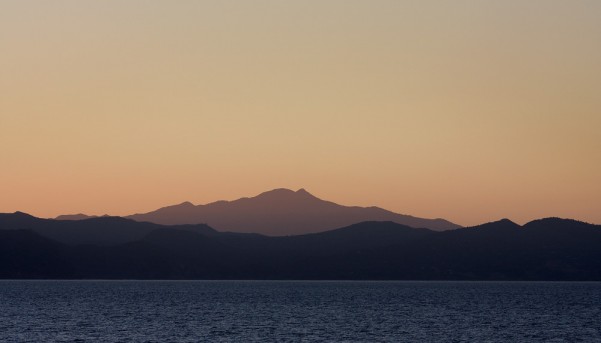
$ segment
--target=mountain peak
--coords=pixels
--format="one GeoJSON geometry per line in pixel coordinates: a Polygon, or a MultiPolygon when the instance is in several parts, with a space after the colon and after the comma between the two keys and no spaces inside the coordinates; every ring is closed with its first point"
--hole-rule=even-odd
{"type": "Polygon", "coordinates": [[[285,188],[276,188],[259,194],[258,196],[270,194],[291,194],[295,193],[293,190],[285,188]]]}
{"type": "Polygon", "coordinates": [[[303,188],[293,190],[286,188],[276,188],[251,197],[245,197],[230,201],[219,201],[203,205],[194,206],[189,203],[166,207],[149,213],[133,215],[127,217],[135,220],[152,222],[160,224],[187,224],[206,223],[219,230],[236,232],[259,233],[269,235],[285,235],[321,232],[330,229],[348,226],[356,223],[368,221],[391,221],[408,226],[438,230],[454,229],[460,226],[443,220],[434,220],[409,216],[388,211],[375,207],[344,206],[316,197],[303,188]]]}
{"type": "Polygon", "coordinates": [[[299,189],[296,191],[290,189],[284,188],[278,188],[268,191],[264,192],[250,199],[258,199],[278,201],[279,202],[297,201],[320,200],[311,194],[303,188],[299,189]]]}
{"type": "Polygon", "coordinates": [[[295,192],[297,195],[302,196],[309,198],[318,198],[316,197],[305,189],[306,188],[301,188],[295,192]]]}
{"type": "Polygon", "coordinates": [[[595,225],[584,222],[571,219],[562,218],[554,217],[548,217],[550,218],[545,218],[534,220],[524,225],[524,227],[529,228],[546,228],[571,227],[586,227],[591,225],[595,225]]]}
{"type": "Polygon", "coordinates": [[[479,225],[471,228],[485,228],[491,230],[499,230],[514,229],[518,229],[522,228],[522,227],[509,219],[505,218],[495,221],[479,225]]]}
{"type": "Polygon", "coordinates": [[[507,225],[516,226],[520,226],[511,220],[507,218],[504,218],[499,220],[496,223],[507,225]]]}
{"type": "Polygon", "coordinates": [[[545,218],[544,218],[533,220],[526,224],[525,225],[543,224],[564,223],[584,223],[573,219],[569,219],[557,217],[547,217],[545,218]]]}
{"type": "Polygon", "coordinates": [[[270,196],[283,197],[293,197],[297,195],[308,194],[304,189],[300,189],[297,191],[292,190],[287,188],[276,188],[259,194],[252,198],[272,197],[270,196]]]}
{"type": "Polygon", "coordinates": [[[77,213],[79,214],[60,215],[54,218],[56,220],[83,220],[92,218],[96,218],[98,216],[93,216],[84,214],[82,213],[77,213]]]}
{"type": "Polygon", "coordinates": [[[19,211],[16,211],[13,213],[15,216],[33,218],[33,216],[27,213],[19,211]]]}

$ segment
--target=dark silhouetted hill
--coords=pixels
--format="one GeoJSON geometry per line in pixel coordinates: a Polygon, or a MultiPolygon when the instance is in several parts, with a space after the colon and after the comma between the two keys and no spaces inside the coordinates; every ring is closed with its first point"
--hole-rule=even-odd
{"type": "Polygon", "coordinates": [[[29,230],[0,230],[0,278],[7,279],[27,279],[50,278],[68,278],[73,276],[73,267],[70,260],[77,257],[68,253],[68,247],[52,240],[41,236],[29,230]]]}
{"type": "MultiPolygon", "coordinates": [[[[31,230],[41,235],[63,243],[72,244],[114,245],[139,240],[151,232],[164,226],[152,223],[140,222],[119,217],[111,217],[105,216],[82,220],[57,220],[37,218],[21,212],[17,212],[13,214],[0,214],[0,229],[22,229],[31,230]]],[[[182,225],[172,227],[181,230],[199,232],[210,234],[216,233],[216,231],[205,225],[199,224],[197,225],[182,225]]]]}
{"type": "Polygon", "coordinates": [[[81,220],[95,218],[99,217],[97,216],[92,216],[80,213],[78,214],[64,215],[60,215],[53,219],[60,220],[81,220]]]}
{"type": "Polygon", "coordinates": [[[326,232],[296,236],[272,237],[255,234],[217,232],[205,226],[165,226],[111,217],[74,221],[55,221],[36,218],[22,213],[0,215],[0,278],[174,279],[349,279],[392,280],[601,280],[601,226],[576,221],[556,218],[537,220],[521,226],[506,219],[473,227],[441,232],[414,228],[391,222],[365,222],[326,232]],[[65,238],[77,231],[82,235],[65,238]]]}
{"type": "Polygon", "coordinates": [[[443,219],[426,219],[394,213],[377,207],[349,207],[322,200],[312,195],[303,189],[296,191],[285,189],[276,189],[251,198],[243,198],[233,201],[220,201],[204,205],[194,205],[188,202],[177,205],[165,207],[145,214],[137,214],[126,217],[131,219],[168,225],[183,224],[205,223],[221,231],[256,233],[274,236],[296,235],[326,231],[335,228],[342,227],[365,221],[390,221],[416,228],[426,228],[438,231],[455,229],[460,226],[443,219]]]}

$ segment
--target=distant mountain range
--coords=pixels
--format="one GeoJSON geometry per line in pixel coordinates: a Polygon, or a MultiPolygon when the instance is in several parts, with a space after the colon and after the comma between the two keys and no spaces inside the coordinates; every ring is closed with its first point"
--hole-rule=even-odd
{"type": "Polygon", "coordinates": [[[537,220],[521,226],[506,219],[473,227],[440,232],[388,222],[364,222],[325,232],[294,236],[272,237],[256,234],[219,232],[206,225],[183,225],[169,226],[115,217],[101,217],[75,221],[42,219],[18,212],[10,214],[0,214],[0,278],[185,279],[327,279],[498,280],[601,280],[601,226],[566,219],[552,218],[537,220]]]}
{"type": "MultiPolygon", "coordinates": [[[[60,220],[82,220],[86,219],[97,218],[101,216],[89,215],[78,213],[80,214],[60,215],[53,219],[60,220]]],[[[105,215],[101,217],[110,217],[107,215],[105,215]]]]}
{"type": "MultiPolygon", "coordinates": [[[[30,230],[41,235],[59,242],[71,245],[83,245],[87,244],[105,246],[121,244],[141,239],[151,232],[164,227],[162,225],[145,222],[139,222],[119,217],[104,216],[78,220],[55,220],[38,218],[22,212],[17,212],[12,214],[0,214],[0,229],[10,230],[23,229],[30,230]]],[[[178,225],[170,227],[173,229],[208,234],[217,234],[215,230],[203,224],[195,225],[178,225]]]]}
{"type": "MultiPolygon", "coordinates": [[[[394,213],[377,207],[350,207],[319,199],[303,189],[296,191],[285,189],[275,189],[250,198],[243,198],[232,201],[220,201],[198,206],[188,202],[177,205],[165,207],[148,213],[130,215],[126,217],[133,220],[167,225],[190,224],[207,224],[221,231],[226,231],[248,233],[257,233],[275,236],[294,235],[321,232],[366,221],[390,221],[417,228],[426,228],[437,231],[441,231],[459,228],[460,226],[443,219],[427,219],[394,213]]],[[[61,216],[55,218],[62,220],[78,220],[91,218],[82,214],[61,216]]]]}

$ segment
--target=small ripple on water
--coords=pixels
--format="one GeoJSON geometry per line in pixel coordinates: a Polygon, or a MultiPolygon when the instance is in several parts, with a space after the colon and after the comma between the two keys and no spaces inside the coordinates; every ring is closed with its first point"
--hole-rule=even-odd
{"type": "Polygon", "coordinates": [[[13,342],[63,341],[148,342],[162,342],[225,341],[229,342],[270,341],[298,342],[303,341],[349,341],[390,342],[403,341],[504,342],[508,341],[601,342],[601,283],[413,282],[295,282],[131,281],[1,281],[0,286],[0,341],[13,342]]]}

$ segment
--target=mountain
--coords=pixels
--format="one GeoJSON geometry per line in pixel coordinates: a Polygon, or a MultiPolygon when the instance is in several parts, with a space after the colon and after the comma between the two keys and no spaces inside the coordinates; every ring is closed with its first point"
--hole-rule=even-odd
{"type": "Polygon", "coordinates": [[[22,213],[0,214],[0,278],[147,279],[328,279],[405,280],[601,280],[601,226],[566,219],[552,218],[537,220],[521,226],[506,219],[477,226],[441,232],[414,228],[391,222],[365,222],[325,232],[304,235],[275,237],[244,233],[218,232],[202,225],[166,226],[111,217],[76,221],[60,221],[36,218],[22,213]]]}
{"type": "Polygon", "coordinates": [[[92,216],[80,213],[79,214],[61,215],[60,215],[53,219],[60,220],[81,220],[95,218],[99,217],[97,216],[92,216]]]}
{"type": "Polygon", "coordinates": [[[62,244],[41,236],[29,230],[0,230],[0,278],[11,279],[62,278],[68,278],[73,275],[70,260],[77,257],[67,254],[68,247],[62,244]]]}
{"type": "Polygon", "coordinates": [[[377,207],[352,207],[339,205],[332,202],[321,200],[303,189],[296,191],[285,189],[275,189],[251,198],[243,198],[232,201],[220,201],[204,205],[194,205],[188,202],[177,205],[165,207],[148,213],[131,215],[126,218],[134,220],[168,225],[205,223],[221,231],[256,233],[274,236],[296,235],[319,232],[367,221],[390,221],[417,228],[426,228],[438,231],[455,229],[461,226],[442,219],[427,219],[394,213],[377,207]]]}
{"type": "MultiPolygon", "coordinates": [[[[62,243],[73,244],[114,245],[139,240],[151,232],[164,227],[163,225],[136,221],[119,217],[110,217],[106,216],[81,220],[57,220],[37,218],[21,212],[16,212],[12,214],[0,214],[0,230],[10,230],[23,229],[30,230],[46,237],[62,243]]],[[[183,225],[175,226],[171,228],[182,230],[202,233],[210,235],[217,232],[211,228],[201,223],[196,225],[183,225]]]]}

